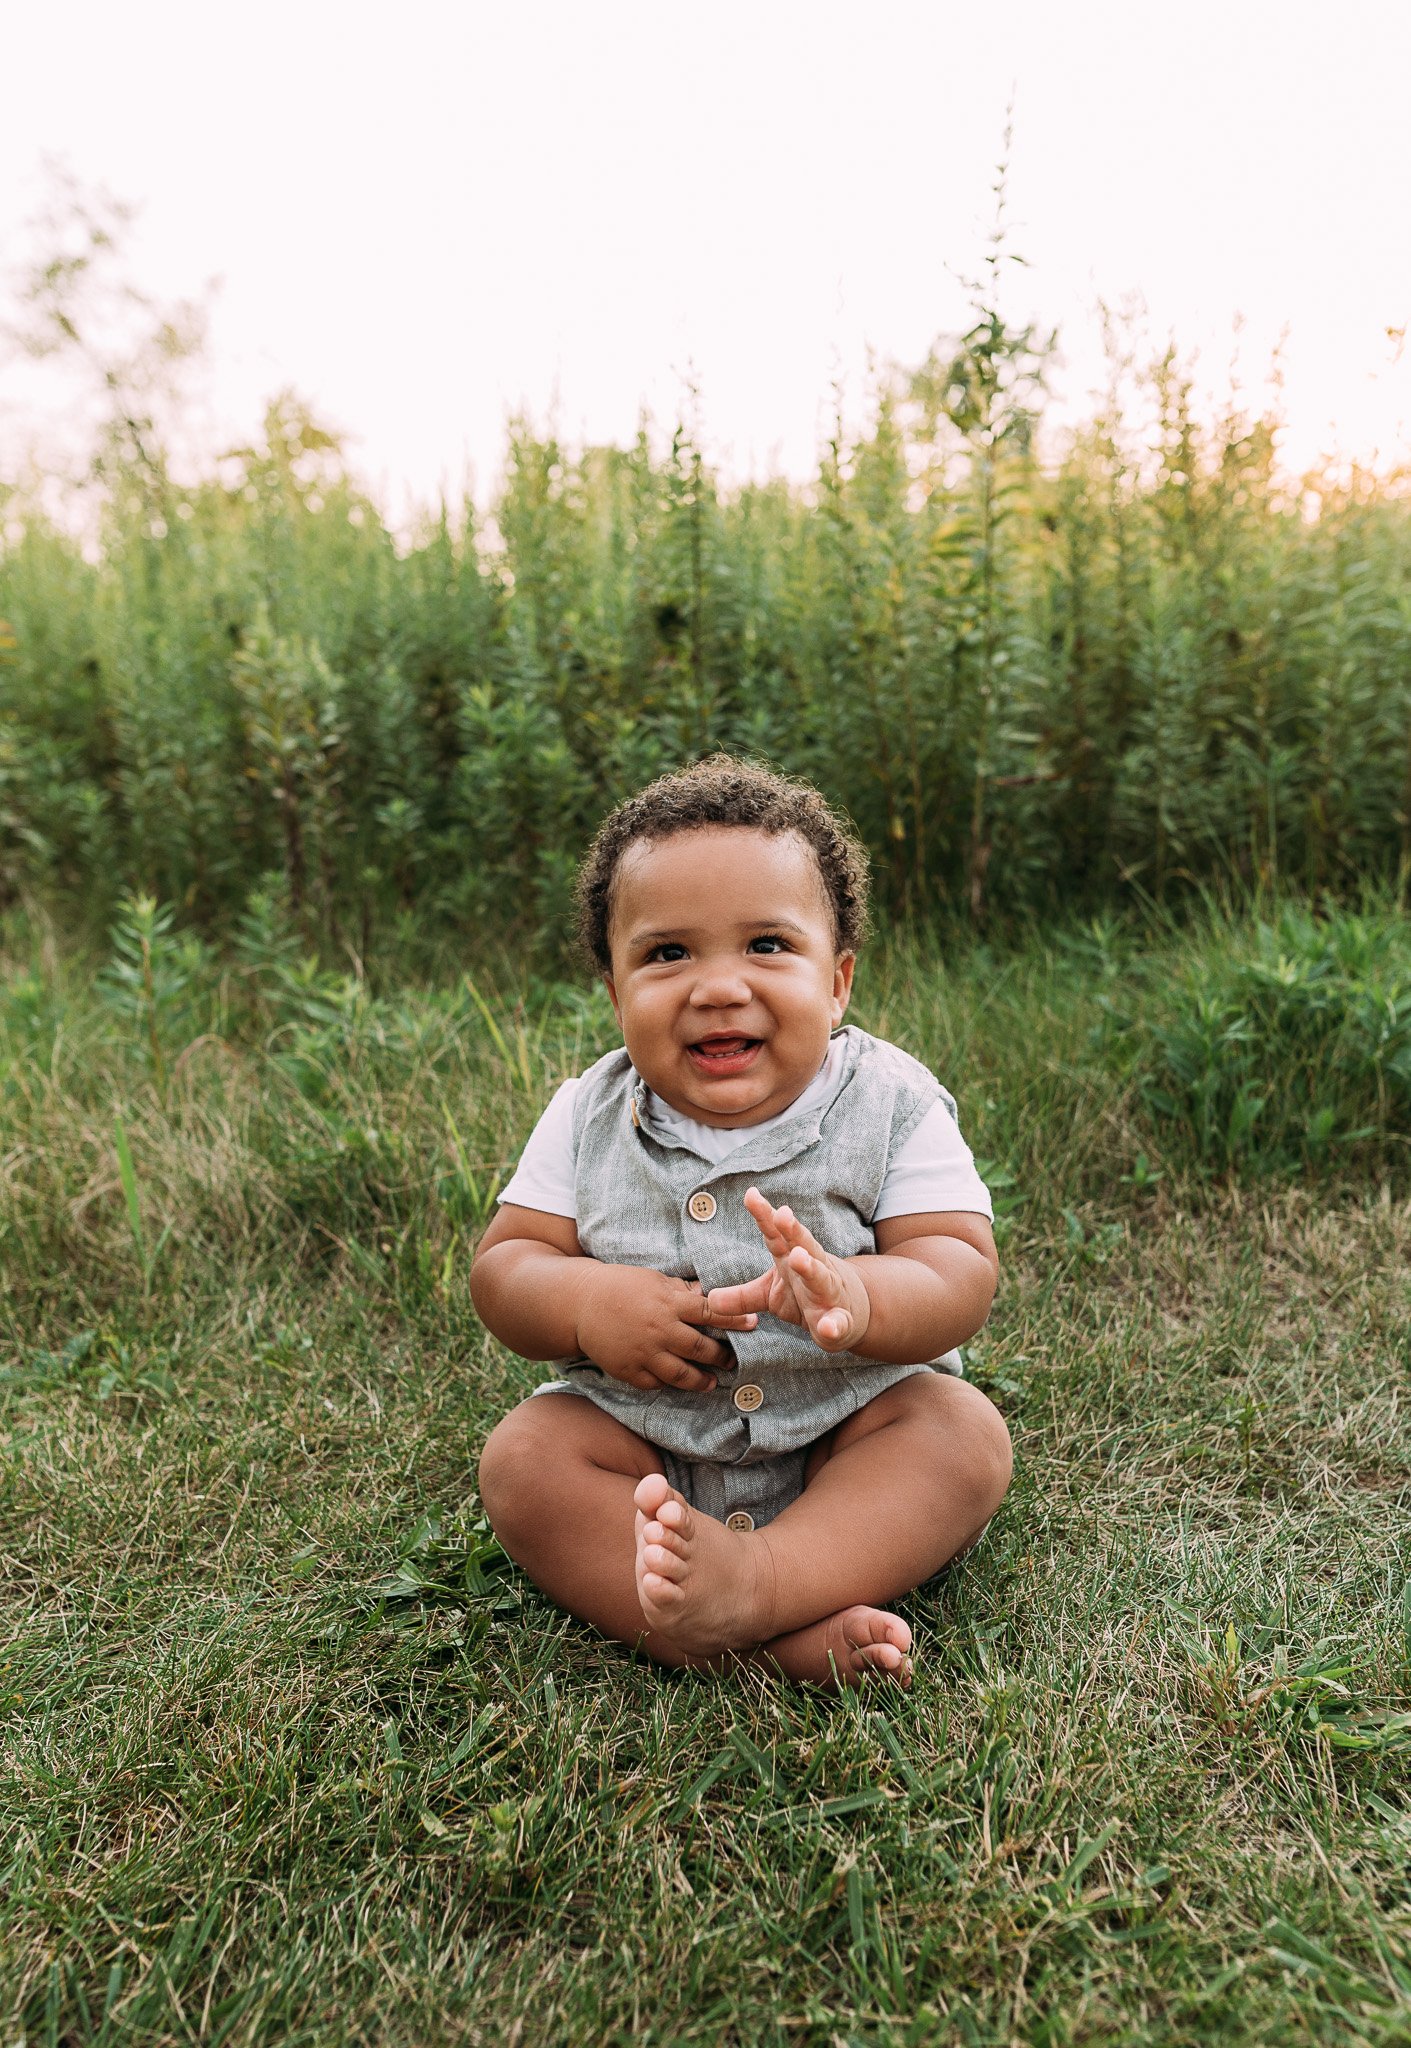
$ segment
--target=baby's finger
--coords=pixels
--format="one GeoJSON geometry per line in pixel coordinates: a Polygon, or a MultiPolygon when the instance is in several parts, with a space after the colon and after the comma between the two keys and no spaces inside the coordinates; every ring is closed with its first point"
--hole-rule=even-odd
{"type": "Polygon", "coordinates": [[[701,1370],[680,1356],[665,1351],[655,1355],[649,1362],[649,1369],[657,1383],[672,1386],[684,1391],[709,1391],[717,1385],[714,1375],[701,1370]]]}
{"type": "Polygon", "coordinates": [[[756,1327],[758,1313],[768,1309],[770,1289],[774,1279],[774,1268],[770,1268],[751,1282],[712,1289],[705,1299],[705,1312],[701,1318],[712,1326],[749,1329],[756,1327]]]}
{"type": "Polygon", "coordinates": [[[610,1376],[621,1382],[645,1391],[658,1389],[661,1383],[653,1371],[647,1367],[634,1367],[628,1368],[620,1368],[610,1376]]]}
{"type": "Polygon", "coordinates": [[[730,1365],[733,1361],[729,1347],[692,1322],[681,1320],[673,1331],[668,1331],[665,1336],[665,1348],[669,1355],[711,1372],[730,1365]]]}
{"type": "Polygon", "coordinates": [[[796,1217],[790,1208],[785,1207],[775,1212],[780,1231],[790,1248],[799,1247],[819,1258],[827,1258],[825,1249],[802,1222],[796,1217]]]}
{"type": "Polygon", "coordinates": [[[814,1302],[830,1306],[837,1304],[845,1298],[845,1290],[842,1279],[832,1262],[824,1256],[818,1256],[803,1247],[796,1247],[788,1254],[787,1270],[803,1287],[814,1302]]]}
{"type": "Polygon", "coordinates": [[[708,1326],[712,1328],[749,1330],[756,1326],[757,1316],[753,1309],[736,1307],[721,1309],[718,1304],[712,1307],[712,1297],[703,1291],[697,1283],[690,1283],[678,1312],[681,1321],[689,1324],[708,1326]]]}
{"type": "Polygon", "coordinates": [[[779,1227],[779,1217],[783,1212],[776,1210],[756,1188],[747,1189],[744,1199],[745,1205],[755,1221],[772,1256],[782,1256],[787,1250],[791,1241],[779,1227]]]}

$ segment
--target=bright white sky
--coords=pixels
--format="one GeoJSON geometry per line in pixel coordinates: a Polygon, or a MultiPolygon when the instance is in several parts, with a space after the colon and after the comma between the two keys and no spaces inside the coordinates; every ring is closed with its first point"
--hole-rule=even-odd
{"type": "MultiPolygon", "coordinates": [[[[1411,11],[1402,0],[1010,0],[987,13],[968,0],[500,0],[243,0],[239,7],[178,0],[0,0],[6,75],[0,138],[0,261],[20,254],[19,227],[43,197],[43,155],[143,206],[130,267],[156,295],[195,295],[213,278],[211,433],[249,435],[266,395],[290,383],[350,436],[357,465],[395,508],[471,476],[482,499],[501,464],[506,414],[522,405],[572,439],[630,438],[643,403],[668,424],[694,369],[709,450],[730,475],[812,472],[836,377],[861,415],[868,357],[913,362],[965,312],[955,272],[973,272],[983,251],[1007,102],[1015,102],[1009,209],[1030,269],[1011,272],[1011,312],[1061,326],[1065,401],[1080,412],[1102,378],[1095,301],[1141,294],[1151,334],[1199,351],[1202,384],[1224,391],[1238,317],[1243,383],[1257,394],[1283,330],[1287,462],[1301,468],[1327,449],[1395,461],[1411,456],[1411,354],[1386,336],[1411,321],[1411,11]]],[[[0,439],[12,448],[21,407],[42,419],[37,385],[0,379],[0,439]]]]}

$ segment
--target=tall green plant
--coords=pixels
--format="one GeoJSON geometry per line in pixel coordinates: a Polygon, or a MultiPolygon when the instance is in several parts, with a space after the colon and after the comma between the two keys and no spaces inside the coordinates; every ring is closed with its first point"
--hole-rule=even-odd
{"type": "Polygon", "coordinates": [[[1299,491],[1279,477],[1276,418],[1248,415],[1237,397],[1208,418],[1177,349],[1149,361],[1119,320],[1109,321],[1112,380],[1093,420],[1041,433],[1052,334],[1005,311],[1012,266],[1000,173],[995,234],[972,291],[972,318],[913,369],[879,372],[860,425],[837,418],[813,484],[724,487],[710,464],[693,394],[673,432],[643,426],[630,446],[571,449],[523,419],[512,426],[505,480],[493,505],[443,507],[397,538],[350,475],[341,442],[289,393],[275,398],[256,437],[178,483],[155,402],[130,488],[110,481],[86,546],[12,493],[0,549],[0,898],[37,893],[105,927],[122,893],[159,899],[203,931],[225,930],[275,870],[309,941],[350,942],[364,959],[377,930],[416,909],[461,933],[562,933],[572,865],[605,808],[665,766],[725,745],[812,777],[851,812],[872,852],[883,903],[916,919],[957,912],[982,925],[1063,905],[1180,898],[1206,887],[1356,891],[1370,875],[1411,881],[1411,523],[1406,476],[1318,473],[1299,491]]]}

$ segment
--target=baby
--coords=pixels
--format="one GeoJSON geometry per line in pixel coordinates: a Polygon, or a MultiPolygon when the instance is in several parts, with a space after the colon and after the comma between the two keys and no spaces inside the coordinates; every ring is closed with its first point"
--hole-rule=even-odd
{"type": "Polygon", "coordinates": [[[907,1053],[843,1022],[866,917],[866,854],[815,790],[723,756],[655,781],[608,816],[588,853],[578,888],[584,937],[604,977],[625,1044],[560,1089],[532,1134],[476,1256],[471,1289],[484,1325],[525,1358],[562,1361],[563,1378],[536,1389],[490,1435],[479,1467],[482,1501],[503,1547],[555,1603],[670,1667],[757,1659],[797,1680],[854,1685],[871,1672],[909,1680],[911,1630],[888,1606],[976,1539],[1004,1495],[1012,1468],[1008,1435],[996,1408],[943,1357],[985,1323],[998,1275],[990,1206],[944,1089],[907,1053]]]}

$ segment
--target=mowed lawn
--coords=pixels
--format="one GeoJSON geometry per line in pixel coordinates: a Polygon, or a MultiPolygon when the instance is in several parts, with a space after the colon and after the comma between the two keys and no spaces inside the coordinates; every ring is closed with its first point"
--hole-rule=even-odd
{"type": "Polygon", "coordinates": [[[161,946],[148,984],[92,974],[28,927],[12,936],[0,1008],[3,1546],[0,1556],[0,2039],[17,2042],[898,2043],[1411,2041],[1411,1215],[1392,1145],[1329,1173],[1211,1171],[1147,1103],[1130,1057],[1103,1035],[1128,983],[1123,960],[1038,948],[1009,963],[882,950],[864,973],[859,1014],[937,1063],[1002,1194],[1005,1283],[970,1368],[1008,1416],[1018,1453],[1013,1493],[979,1548],[906,1604],[920,1644],[915,1688],[823,1698],[760,1677],[664,1676],[556,1614],[503,1563],[478,1518],[475,1455],[494,1419],[540,1375],[485,1338],[469,1308],[468,1255],[496,1182],[556,1081],[610,1041],[598,1000],[528,980],[367,991],[300,969],[288,949],[220,968],[161,946]]]}

